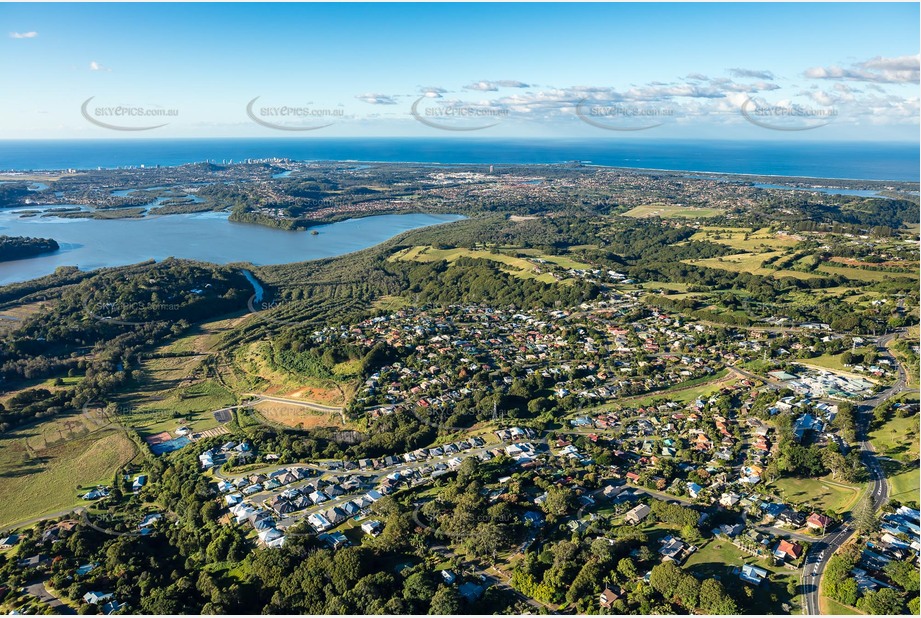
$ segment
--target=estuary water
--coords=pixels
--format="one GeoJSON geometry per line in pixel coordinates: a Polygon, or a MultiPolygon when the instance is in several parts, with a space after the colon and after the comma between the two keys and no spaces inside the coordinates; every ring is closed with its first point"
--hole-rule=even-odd
{"type": "Polygon", "coordinates": [[[461,215],[419,213],[396,215],[382,215],[347,220],[311,228],[315,235],[308,231],[288,231],[256,225],[228,221],[228,213],[198,213],[115,220],[73,219],[37,216],[22,218],[13,210],[0,211],[0,235],[54,238],[60,244],[60,250],[26,259],[0,263],[0,285],[23,281],[51,274],[59,266],[75,266],[83,270],[132,264],[151,259],[160,260],[170,257],[193,259],[215,263],[248,262],[257,265],[290,263],[337,256],[371,247],[408,230],[464,219],[461,215]]]}

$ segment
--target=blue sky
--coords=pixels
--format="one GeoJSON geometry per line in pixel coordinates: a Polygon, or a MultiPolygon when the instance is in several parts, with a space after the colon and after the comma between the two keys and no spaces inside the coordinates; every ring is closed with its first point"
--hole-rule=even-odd
{"type": "Polygon", "coordinates": [[[1,4],[0,68],[5,86],[0,102],[0,133],[9,138],[337,136],[490,136],[549,137],[864,140],[919,140],[919,7],[917,3],[812,4],[1,4]]]}

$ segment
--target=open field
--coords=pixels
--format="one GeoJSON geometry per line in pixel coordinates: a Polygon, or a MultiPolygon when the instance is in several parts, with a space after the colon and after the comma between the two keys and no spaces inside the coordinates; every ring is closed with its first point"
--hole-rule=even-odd
{"type": "Polygon", "coordinates": [[[889,477],[890,491],[889,498],[905,502],[912,502],[921,503],[921,476],[917,462],[907,465],[902,465],[899,472],[889,477]]]}
{"type": "Polygon", "coordinates": [[[684,260],[685,263],[706,267],[726,270],[732,272],[746,272],[759,275],[772,276],[776,278],[791,277],[802,279],[816,278],[822,275],[817,274],[790,270],[778,270],[762,267],[763,262],[772,257],[783,255],[784,251],[770,251],[756,254],[744,253],[697,260],[684,260]]]}
{"type": "Polygon", "coordinates": [[[137,447],[121,428],[100,412],[91,410],[85,414],[74,414],[46,420],[12,431],[0,440],[0,492],[3,496],[0,506],[0,529],[22,520],[71,508],[86,503],[78,498],[78,489],[102,483],[110,484],[116,470],[130,461],[137,455],[137,447]]]}
{"type": "Polygon", "coordinates": [[[869,438],[877,452],[880,456],[893,458],[902,462],[916,461],[919,457],[919,415],[901,418],[894,414],[883,426],[869,433],[869,438]]]}
{"type": "MultiPolygon", "coordinates": [[[[400,251],[389,257],[389,261],[409,261],[426,262],[445,261],[452,263],[461,257],[465,257],[488,260],[502,264],[507,272],[516,277],[526,279],[534,279],[547,283],[559,282],[552,274],[540,272],[540,266],[522,257],[515,257],[483,250],[473,250],[466,248],[438,249],[430,246],[415,246],[400,251]]],[[[560,256],[548,256],[539,254],[533,257],[551,261],[560,256]]]]}
{"type": "Polygon", "coordinates": [[[919,278],[917,272],[912,273],[908,272],[893,272],[866,270],[844,266],[840,266],[824,264],[817,269],[822,273],[829,274],[839,274],[845,277],[856,281],[873,282],[882,281],[887,278],[900,278],[909,277],[915,279],[919,278]]]}
{"type": "Polygon", "coordinates": [[[388,311],[396,311],[404,308],[410,305],[409,300],[403,297],[388,295],[375,299],[372,304],[372,308],[376,309],[380,309],[388,311]]]}
{"type": "Polygon", "coordinates": [[[166,431],[172,431],[182,424],[197,432],[214,428],[220,424],[213,416],[213,411],[233,404],[237,401],[233,394],[215,380],[208,380],[193,384],[180,390],[157,399],[135,404],[128,403],[119,405],[121,422],[137,430],[144,436],[166,431]]]}
{"type": "Polygon", "coordinates": [[[223,334],[250,316],[246,315],[208,322],[194,328],[188,334],[169,344],[156,348],[151,357],[142,361],[137,384],[116,399],[119,407],[119,421],[126,426],[136,429],[143,435],[150,435],[165,431],[172,431],[184,423],[197,432],[212,429],[219,425],[212,415],[212,411],[236,403],[234,394],[202,367],[202,363],[216,348],[223,334]]]}
{"type": "Polygon", "coordinates": [[[770,485],[778,490],[784,498],[795,503],[812,505],[813,507],[824,511],[830,509],[839,514],[850,510],[864,491],[862,486],[835,481],[827,477],[815,479],[785,478],[773,481],[770,485]]]}
{"type": "Polygon", "coordinates": [[[624,213],[623,216],[638,218],[656,217],[667,218],[707,218],[721,215],[725,211],[715,208],[700,208],[688,207],[659,203],[655,203],[636,207],[624,213]]]}
{"type": "MultiPolygon", "coordinates": [[[[820,367],[835,371],[844,372],[848,371],[843,362],[843,357],[846,352],[838,354],[827,354],[812,358],[807,359],[803,359],[803,364],[820,367]]],[[[862,355],[872,349],[868,347],[862,347],[854,350],[854,353],[862,355]]]]}
{"type": "Polygon", "coordinates": [[[46,379],[37,379],[25,380],[17,382],[17,388],[11,390],[0,397],[0,404],[5,404],[10,399],[25,390],[39,388],[45,389],[52,392],[67,390],[80,383],[84,377],[81,376],[65,376],[60,378],[61,383],[56,385],[56,379],[52,378],[46,379]]]}
{"type": "Polygon", "coordinates": [[[46,301],[41,300],[30,303],[25,303],[12,307],[0,311],[0,329],[5,330],[14,330],[26,319],[42,311],[46,301]]]}
{"type": "Polygon", "coordinates": [[[523,248],[514,250],[519,254],[534,257],[557,265],[563,268],[581,270],[587,270],[593,267],[589,264],[584,263],[564,255],[553,255],[543,254],[539,249],[527,249],[523,248]]]}
{"type": "MultiPolygon", "coordinates": [[[[661,289],[670,290],[681,293],[687,292],[688,286],[689,284],[682,282],[670,282],[648,281],[640,284],[640,288],[652,290],[661,289]]],[[[681,296],[671,295],[671,297],[679,297],[681,296]]]]}
{"type": "Polygon", "coordinates": [[[743,251],[769,251],[790,248],[796,246],[800,241],[794,237],[773,233],[767,228],[755,230],[748,228],[702,228],[692,236],[689,240],[707,241],[725,245],[743,251]]]}

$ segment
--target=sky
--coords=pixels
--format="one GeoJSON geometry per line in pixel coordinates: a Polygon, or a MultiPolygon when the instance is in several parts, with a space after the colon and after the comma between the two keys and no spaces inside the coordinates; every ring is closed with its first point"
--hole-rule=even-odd
{"type": "Polygon", "coordinates": [[[50,4],[0,3],[0,71],[4,86],[0,100],[0,135],[7,139],[165,137],[448,137],[452,136],[635,139],[649,138],[919,141],[919,5],[915,3],[728,4],[656,3],[632,4],[50,4]]]}

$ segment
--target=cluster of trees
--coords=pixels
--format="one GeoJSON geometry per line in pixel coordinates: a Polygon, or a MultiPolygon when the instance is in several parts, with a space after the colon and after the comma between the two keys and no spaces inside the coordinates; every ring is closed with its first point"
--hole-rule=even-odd
{"type": "Polygon", "coordinates": [[[734,615],[740,613],[737,603],[726,591],[720,582],[711,578],[704,579],[702,582],[676,565],[672,562],[665,562],[651,569],[650,578],[650,586],[665,598],[689,613],[701,612],[706,614],[725,615],[734,615]]]}
{"type": "Polygon", "coordinates": [[[854,478],[862,466],[856,451],[852,451],[846,456],[842,455],[836,444],[831,443],[826,447],[821,447],[815,444],[807,446],[799,444],[788,438],[780,438],[777,457],[769,464],[765,475],[770,478],[782,477],[813,478],[830,473],[829,464],[834,465],[834,471],[846,480],[854,478]]]}
{"type": "Polygon", "coordinates": [[[472,303],[488,303],[495,306],[545,307],[567,307],[595,299],[600,290],[594,285],[578,281],[570,285],[551,284],[531,279],[518,278],[508,273],[489,260],[462,257],[450,265],[444,261],[429,263],[401,262],[393,263],[389,268],[402,274],[406,283],[403,294],[414,299],[416,303],[439,304],[472,303]]]}
{"type": "Polygon", "coordinates": [[[20,391],[8,399],[5,404],[0,403],[0,434],[32,420],[53,416],[70,408],[71,396],[68,392],[62,390],[53,392],[43,388],[34,388],[20,391]]]}
{"type": "Polygon", "coordinates": [[[55,240],[50,238],[14,237],[4,235],[0,235],[0,262],[27,258],[38,254],[59,250],[59,245],[55,240]]]}
{"type": "MultiPolygon", "coordinates": [[[[46,401],[48,408],[78,410],[85,404],[96,400],[131,380],[142,356],[151,346],[180,336],[194,323],[244,308],[252,289],[239,271],[176,260],[98,272],[90,276],[74,278],[75,283],[60,290],[55,283],[70,276],[66,273],[46,279],[49,286],[44,309],[28,316],[18,328],[6,332],[0,339],[0,375],[13,385],[19,380],[51,377],[65,373],[83,378],[76,385],[53,395],[53,401],[46,401]]],[[[0,416],[0,430],[6,430],[35,416],[41,409],[15,406],[0,416]]],[[[40,292],[29,288],[30,299],[40,292]]]]}
{"type": "Polygon", "coordinates": [[[435,499],[424,503],[420,509],[421,517],[433,539],[462,549],[473,558],[494,560],[499,552],[507,549],[522,536],[524,528],[520,522],[519,513],[508,501],[501,501],[489,506],[484,496],[484,483],[493,480],[506,462],[481,466],[476,458],[470,457],[465,459],[458,470],[455,478],[440,489],[435,499]]]}
{"type": "Polygon", "coordinates": [[[616,529],[611,539],[599,538],[587,543],[570,540],[545,543],[540,551],[528,551],[514,569],[511,580],[511,585],[524,594],[544,603],[561,603],[567,600],[580,614],[596,610],[597,596],[605,582],[617,583],[628,591],[626,598],[615,601],[614,609],[619,613],[654,613],[653,608],[666,609],[670,606],[661,600],[640,580],[638,566],[628,554],[635,549],[642,549],[637,559],[641,564],[651,565],[656,555],[645,545],[648,540],[644,534],[631,528],[616,529]]]}
{"type": "Polygon", "coordinates": [[[672,504],[664,501],[654,500],[651,506],[651,514],[661,522],[670,524],[679,527],[696,527],[700,516],[698,512],[693,509],[676,504],[672,504]]]}
{"type": "Polygon", "coordinates": [[[861,555],[859,542],[845,546],[830,558],[823,579],[824,593],[830,597],[844,604],[856,607],[871,615],[896,615],[906,613],[917,614],[919,609],[919,575],[917,567],[909,561],[892,561],[883,568],[884,575],[897,587],[882,587],[875,591],[867,591],[861,595],[856,582],[850,572],[859,564],[861,555]]]}
{"type": "Polygon", "coordinates": [[[24,198],[29,195],[28,184],[24,182],[12,182],[0,184],[0,207],[12,207],[22,205],[24,198]]]}

